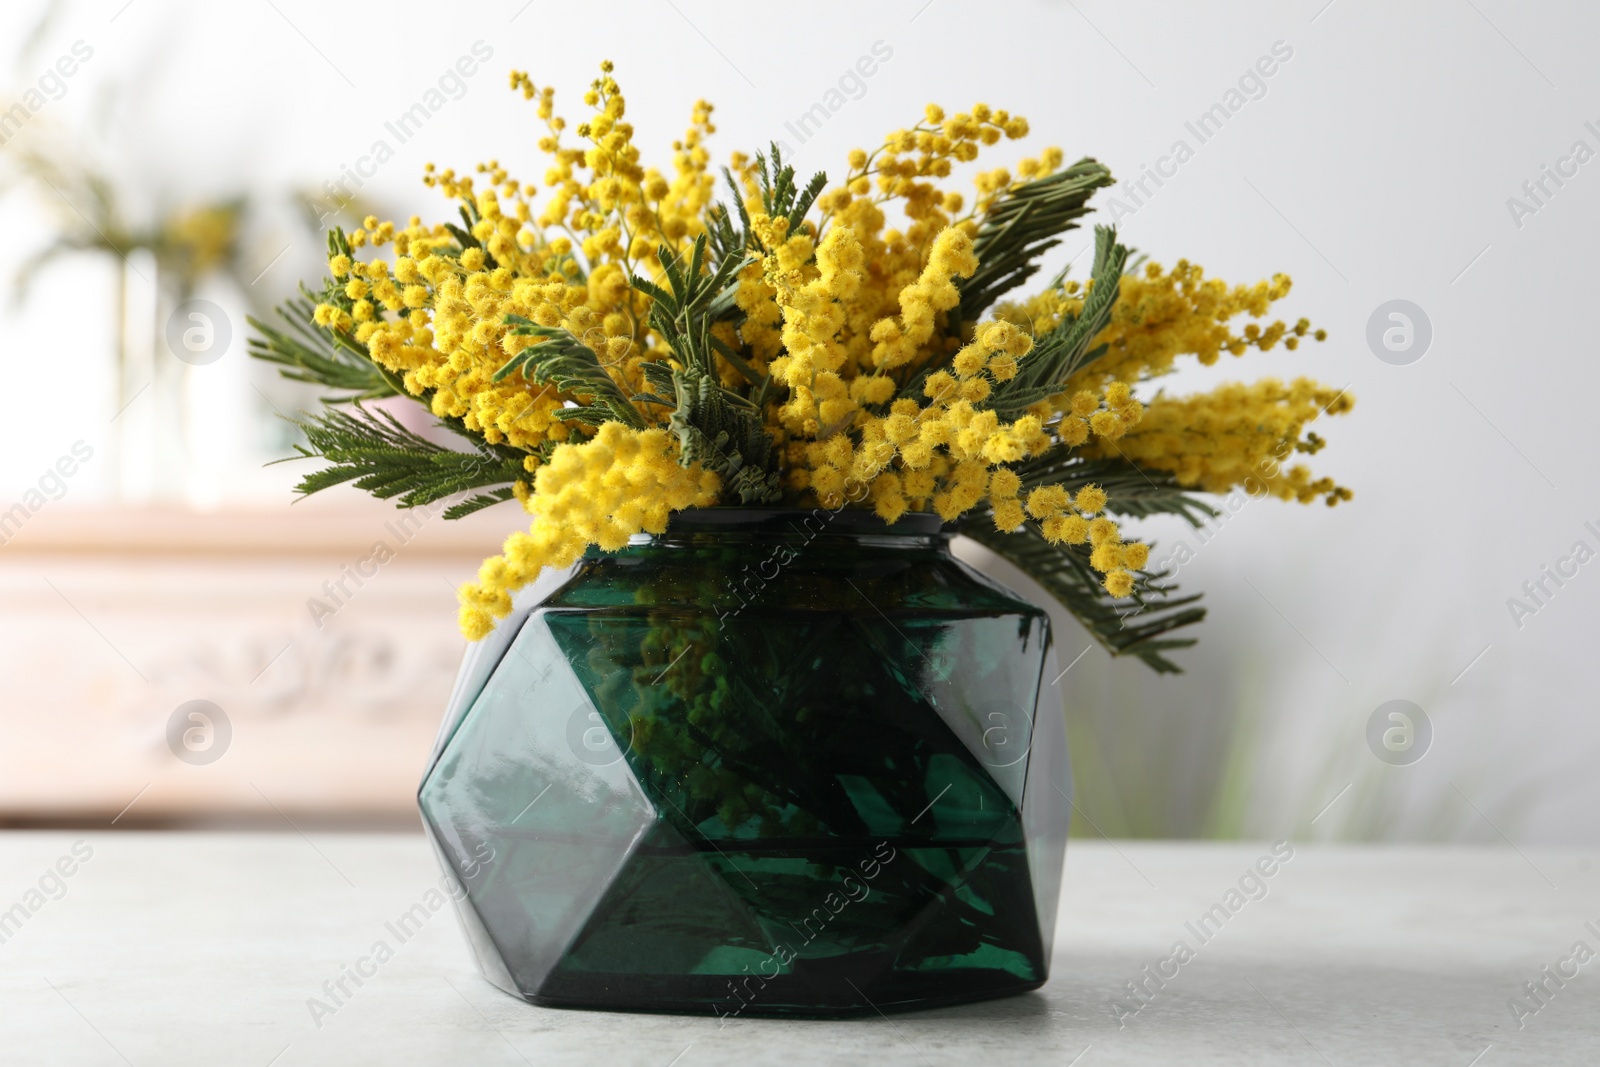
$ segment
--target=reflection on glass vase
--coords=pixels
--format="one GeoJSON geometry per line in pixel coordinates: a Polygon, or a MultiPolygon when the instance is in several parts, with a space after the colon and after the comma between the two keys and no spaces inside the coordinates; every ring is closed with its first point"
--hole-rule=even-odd
{"type": "Polygon", "coordinates": [[[944,1004],[1033,990],[1047,978],[1070,809],[1066,747],[1046,614],[955,559],[935,517],[911,515],[890,528],[869,513],[718,508],[676,514],[667,532],[609,555],[592,551],[565,582],[471,653],[419,794],[425,825],[444,863],[464,884],[458,909],[484,975],[504,989],[539,1005],[737,1014],[852,1014],[944,1004]]]}

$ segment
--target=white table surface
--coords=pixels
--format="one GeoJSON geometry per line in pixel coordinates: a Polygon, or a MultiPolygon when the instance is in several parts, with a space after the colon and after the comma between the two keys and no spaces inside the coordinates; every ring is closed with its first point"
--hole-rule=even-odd
{"type": "Polygon", "coordinates": [[[384,925],[421,899],[439,877],[424,839],[411,835],[8,832],[0,835],[0,911],[11,908],[79,840],[94,854],[0,946],[0,1063],[35,1065],[273,1065],[456,1064],[755,1065],[801,1063],[942,1064],[1433,1064],[1600,1063],[1600,961],[1583,968],[1519,1029],[1506,1001],[1581,941],[1600,951],[1600,874],[1600,857],[1591,850],[1302,846],[1269,881],[1267,897],[1247,904],[1204,946],[1185,926],[1222,897],[1267,845],[1075,842],[1071,845],[1052,980],[1035,994],[955,1008],[838,1022],[629,1015],[534,1008],[507,996],[477,977],[453,916],[440,911],[332,1015],[316,1025],[306,1002],[387,933],[384,925]],[[1140,1013],[1119,1028],[1108,1001],[1180,937],[1198,951],[1140,1013]]]}

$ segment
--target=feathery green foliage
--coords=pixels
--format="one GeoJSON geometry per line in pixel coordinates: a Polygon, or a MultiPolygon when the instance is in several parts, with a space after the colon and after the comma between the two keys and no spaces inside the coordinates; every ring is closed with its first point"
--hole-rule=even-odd
{"type": "MultiPolygon", "coordinates": [[[[785,217],[790,233],[797,232],[809,210],[826,185],[826,173],[816,172],[803,190],[795,184],[796,173],[792,165],[783,162],[781,147],[775,142],[770,145],[771,159],[759,152],[756,157],[756,177],[761,196],[763,211],[771,218],[785,217]]],[[[733,226],[733,216],[724,205],[713,205],[706,215],[712,249],[720,259],[740,258],[747,252],[765,253],[769,251],[753,233],[751,221],[744,202],[744,194],[730,170],[722,170],[739,222],[738,229],[733,226]]]]}
{"type": "Polygon", "coordinates": [[[1024,493],[1045,484],[1060,484],[1071,493],[1090,484],[1101,486],[1109,496],[1107,507],[1112,513],[1140,518],[1158,514],[1178,515],[1195,528],[1217,514],[1215,510],[1179,485],[1171,472],[1147,470],[1123,459],[1085,459],[1076,456],[1069,450],[1058,447],[1011,467],[1021,478],[1024,493]]]}
{"type": "Polygon", "coordinates": [[[295,446],[300,458],[321,458],[329,464],[304,476],[295,490],[305,496],[347,482],[381,499],[397,498],[400,506],[413,507],[472,490],[495,487],[492,492],[471,497],[445,510],[446,518],[457,518],[511,497],[510,484],[525,476],[521,452],[485,445],[483,451],[459,451],[440,446],[407,429],[388,411],[369,409],[357,402],[348,409],[332,408],[294,421],[306,436],[307,444],[295,446]]]}
{"type": "Polygon", "coordinates": [[[803,190],[796,186],[794,166],[783,163],[781,147],[774,141],[770,146],[771,155],[770,166],[767,157],[759,152],[756,157],[757,172],[765,213],[772,218],[786,217],[789,232],[794,233],[826,184],[826,175],[822,172],[815,173],[803,190]]]}
{"type": "Polygon", "coordinates": [[[615,420],[636,429],[643,428],[645,421],[601,363],[596,353],[566,329],[542,326],[518,315],[507,314],[505,322],[513,326],[512,335],[539,337],[543,341],[521,351],[497,370],[493,380],[499,381],[518,371],[531,381],[577,397],[581,405],[563,413],[565,418],[593,425],[615,420]]]}
{"type": "Polygon", "coordinates": [[[955,530],[990,549],[1028,575],[1047,591],[1113,655],[1131,655],[1159,673],[1181,673],[1181,669],[1163,653],[1195,644],[1197,639],[1166,636],[1176,630],[1202,621],[1206,610],[1197,606],[1198,594],[1176,598],[1160,576],[1141,575],[1133,593],[1133,607],[1119,607],[1090,565],[1088,546],[1052,545],[1031,520],[1016,532],[1004,533],[995,528],[991,512],[986,508],[965,514],[955,525],[955,530]]]}
{"type": "MultiPolygon", "coordinates": [[[[1200,594],[1176,598],[1164,574],[1138,574],[1132,607],[1117,605],[1089,564],[1090,547],[1086,545],[1050,544],[1031,520],[1012,534],[996,530],[988,508],[961,518],[956,530],[992,550],[1035,579],[1113,655],[1133,655],[1161,673],[1182,671],[1162,653],[1196,643],[1193,639],[1167,637],[1173,631],[1203,621],[1206,611],[1197,605],[1200,594]]],[[[1096,484],[1108,493],[1108,509],[1115,514],[1141,518],[1159,514],[1177,515],[1196,528],[1217,511],[1182,489],[1169,472],[1147,471],[1125,460],[1085,460],[1062,446],[1011,467],[1021,477],[1024,494],[1041,485],[1056,484],[1071,492],[1096,484]]]]}
{"type": "MultiPolygon", "coordinates": [[[[742,254],[725,254],[714,270],[705,271],[709,241],[703,234],[693,244],[686,263],[663,250],[659,256],[667,284],[666,289],[636,276],[630,279],[634,288],[652,298],[650,321],[653,329],[671,347],[679,366],[645,363],[645,378],[655,390],[672,395],[669,425],[679,441],[681,463],[697,463],[717,473],[743,504],[776,503],[781,500],[780,476],[771,439],[765,430],[759,398],[765,394],[768,381],[728,347],[717,342],[710,333],[718,297],[732,291],[737,270],[747,261],[742,254]],[[759,386],[755,402],[721,384],[715,356],[720,355],[752,386],[759,386]]],[[[646,403],[669,404],[662,396],[650,395],[638,398],[646,403]]]]}
{"type": "MultiPolygon", "coordinates": [[[[682,258],[662,248],[658,253],[658,259],[666,276],[667,289],[635,275],[630,278],[632,288],[652,298],[649,322],[683,365],[696,367],[707,373],[716,372],[709,327],[723,308],[713,308],[719,297],[733,293],[735,274],[746,261],[743,256],[724,256],[713,271],[706,273],[708,238],[703,234],[696,238],[685,265],[682,258]]],[[[753,380],[754,372],[741,360],[733,356],[742,373],[753,380]]]]}
{"type": "Polygon", "coordinates": [[[1092,282],[1079,315],[1065,318],[1057,326],[1036,340],[1034,350],[1020,362],[1017,375],[1008,381],[997,383],[987,403],[1002,419],[1016,419],[1028,406],[1061,392],[1070,377],[1104,353],[1104,346],[1088,347],[1108,323],[1119,293],[1119,285],[1129,250],[1116,241],[1115,229],[1097,226],[1094,259],[1091,271],[1092,282]]]}
{"type": "Polygon", "coordinates": [[[668,423],[680,442],[682,463],[698,462],[719,474],[726,489],[733,491],[743,504],[774,504],[781,501],[782,493],[772,442],[763,425],[759,409],[740,398],[737,405],[713,377],[693,366],[671,372],[677,405],[668,423]]]}
{"type": "Polygon", "coordinates": [[[1097,189],[1114,183],[1109,169],[1088,156],[1063,171],[1016,186],[1002,194],[985,215],[972,245],[980,266],[975,274],[959,284],[962,295],[958,319],[963,323],[974,321],[1002,295],[1025,282],[1039,270],[1038,257],[1060,243],[1061,236],[1076,227],[1076,220],[1088,212],[1088,201],[1097,189]]]}
{"type": "Polygon", "coordinates": [[[283,378],[321,386],[338,394],[321,398],[327,405],[399,395],[402,391],[391,377],[375,364],[357,342],[311,325],[312,302],[310,294],[303,291],[302,298],[289,300],[275,310],[287,327],[280,329],[253,318],[246,319],[257,333],[249,339],[250,356],[280,366],[283,378]]]}

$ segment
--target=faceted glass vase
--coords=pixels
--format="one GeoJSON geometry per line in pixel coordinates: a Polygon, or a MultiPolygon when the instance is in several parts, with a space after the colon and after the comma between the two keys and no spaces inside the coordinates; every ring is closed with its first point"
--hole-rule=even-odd
{"type": "Polygon", "coordinates": [[[667,531],[610,554],[593,551],[562,582],[470,652],[418,797],[428,834],[459,885],[457,908],[484,976],[511,994],[548,1006],[749,1015],[845,1015],[947,1004],[1033,990],[1047,979],[1070,813],[1070,778],[1047,614],[954,558],[936,517],[913,515],[890,527],[868,512],[715,508],[677,513],[667,531]]]}

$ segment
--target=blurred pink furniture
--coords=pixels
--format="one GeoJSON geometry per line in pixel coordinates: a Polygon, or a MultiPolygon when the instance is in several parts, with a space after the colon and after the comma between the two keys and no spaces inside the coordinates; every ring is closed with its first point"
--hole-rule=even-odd
{"type": "Polygon", "coordinates": [[[469,579],[521,516],[505,506],[457,523],[346,496],[252,511],[192,512],[44,508],[0,548],[0,738],[0,825],[259,822],[263,825],[412,822],[414,790],[465,643],[455,630],[455,584],[469,579]],[[180,704],[209,700],[225,712],[233,735],[222,757],[199,766],[176,758],[168,743],[168,721],[180,704]]]}

